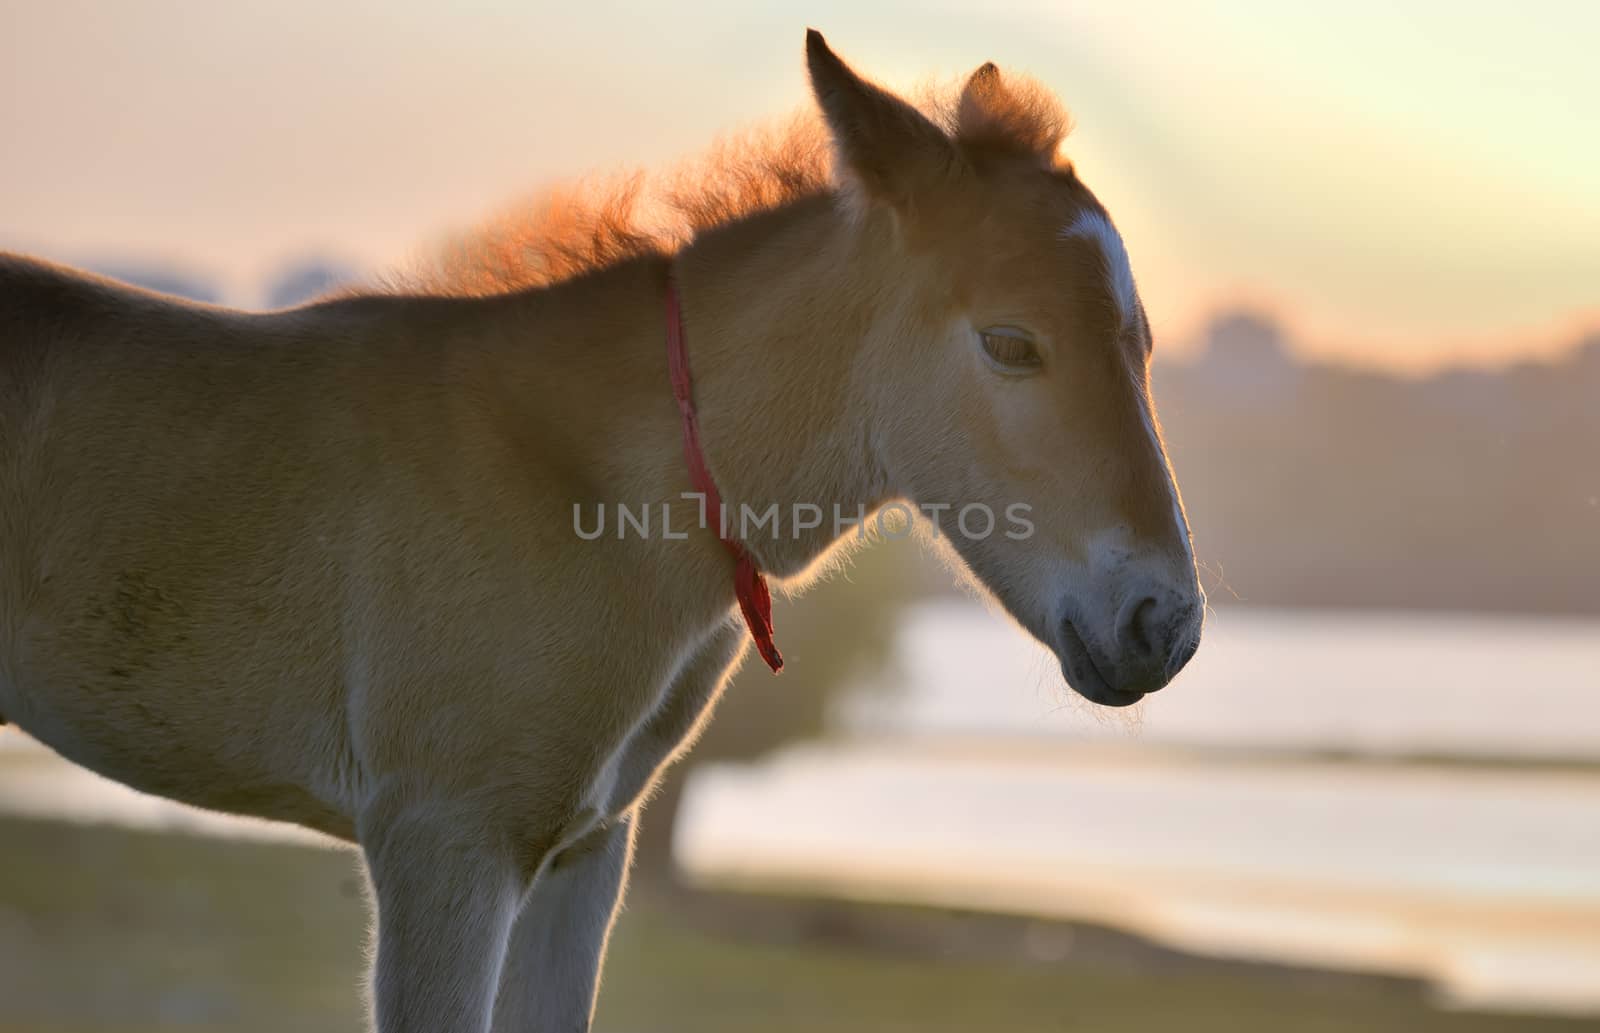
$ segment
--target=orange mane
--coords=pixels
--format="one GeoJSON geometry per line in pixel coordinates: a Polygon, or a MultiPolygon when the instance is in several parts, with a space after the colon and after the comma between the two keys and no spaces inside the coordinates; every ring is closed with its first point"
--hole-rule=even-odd
{"type": "MultiPolygon", "coordinates": [[[[723,137],[703,155],[662,172],[633,171],[553,186],[448,242],[392,284],[398,291],[453,296],[487,296],[553,284],[636,257],[672,254],[703,231],[835,189],[834,160],[825,129],[813,111],[776,124],[723,137]]],[[[1047,90],[1028,78],[1007,74],[1004,106],[988,105],[982,119],[963,114],[959,89],[925,89],[919,107],[966,150],[1036,154],[1051,160],[1071,127],[1067,113],[1047,90]]]]}

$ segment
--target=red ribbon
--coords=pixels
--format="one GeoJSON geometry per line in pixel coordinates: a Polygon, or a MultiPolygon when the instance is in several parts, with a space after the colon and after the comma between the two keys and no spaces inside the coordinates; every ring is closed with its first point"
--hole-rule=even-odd
{"type": "Polygon", "coordinates": [[[701,444],[684,335],[679,297],[675,281],[669,275],[666,298],[668,359],[672,388],[682,417],[684,454],[692,485],[705,498],[704,513],[716,528],[719,538],[736,561],[735,588],[741,612],[759,653],[774,673],[781,671],[783,660],[774,640],[770,593],[764,576],[743,544],[727,535],[723,520],[722,500],[706,463],[701,444]]]}

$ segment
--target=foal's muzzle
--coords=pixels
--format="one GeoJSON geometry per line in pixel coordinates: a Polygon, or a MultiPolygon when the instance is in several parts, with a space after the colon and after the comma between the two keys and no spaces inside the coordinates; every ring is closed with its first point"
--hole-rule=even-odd
{"type": "Polygon", "coordinates": [[[1198,589],[1178,591],[1163,587],[1147,587],[1102,613],[1087,613],[1085,607],[1068,602],[1057,630],[1057,651],[1065,678],[1074,690],[1094,703],[1112,707],[1128,706],[1167,685],[1192,658],[1200,642],[1204,603],[1198,589]]]}

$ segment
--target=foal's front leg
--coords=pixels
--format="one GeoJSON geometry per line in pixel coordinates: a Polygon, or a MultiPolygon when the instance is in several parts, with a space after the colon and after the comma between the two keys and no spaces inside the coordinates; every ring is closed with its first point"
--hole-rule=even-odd
{"type": "Polygon", "coordinates": [[[475,834],[479,828],[470,818],[447,807],[414,807],[376,822],[362,822],[361,836],[377,910],[377,947],[372,986],[374,1018],[378,1033],[485,1033],[489,1030],[495,993],[510,931],[525,882],[512,859],[492,845],[495,837],[475,834]]]}
{"type": "Polygon", "coordinates": [[[640,802],[671,756],[684,746],[705,717],[745,646],[743,628],[728,622],[713,631],[676,676],[664,702],[631,743],[603,811],[622,817],[598,827],[559,853],[541,873],[514,927],[495,1011],[494,1033],[583,1033],[588,1030],[608,934],[624,890],[640,802]]]}
{"type": "Polygon", "coordinates": [[[634,838],[634,818],[632,811],[616,821],[602,825],[557,855],[537,880],[513,928],[494,1012],[493,1033],[588,1033],[607,939],[624,891],[634,838]]]}

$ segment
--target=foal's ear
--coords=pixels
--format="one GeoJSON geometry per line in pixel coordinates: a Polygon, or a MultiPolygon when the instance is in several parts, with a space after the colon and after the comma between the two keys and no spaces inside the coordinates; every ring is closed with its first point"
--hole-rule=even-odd
{"type": "Polygon", "coordinates": [[[819,31],[808,29],[806,45],[808,66],[812,86],[842,164],[853,174],[871,198],[904,207],[920,189],[948,175],[958,155],[946,133],[908,103],[860,77],[830,50],[819,31]]]}
{"type": "Polygon", "coordinates": [[[960,96],[956,120],[956,138],[962,145],[1001,150],[1035,157],[1050,165],[1059,145],[1070,129],[1070,117],[1054,98],[1035,82],[1024,78],[1013,84],[1004,79],[994,63],[988,62],[974,71],[967,81],[960,96]]]}
{"type": "Polygon", "coordinates": [[[1010,106],[1007,86],[1003,81],[998,68],[993,62],[986,62],[975,70],[968,78],[960,96],[957,119],[958,133],[965,135],[981,131],[994,119],[996,112],[1010,106]]]}

